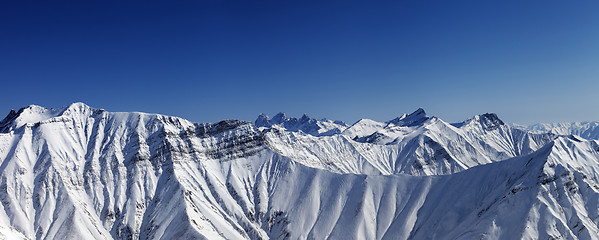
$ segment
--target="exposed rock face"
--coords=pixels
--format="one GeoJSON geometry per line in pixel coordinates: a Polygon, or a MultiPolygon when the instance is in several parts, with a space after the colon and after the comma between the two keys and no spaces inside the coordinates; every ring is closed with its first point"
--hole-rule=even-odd
{"type": "Polygon", "coordinates": [[[596,220],[599,195],[599,143],[572,136],[560,137],[554,134],[535,134],[505,125],[495,114],[484,114],[459,124],[448,124],[419,110],[386,123],[363,119],[350,127],[338,127],[339,132],[326,134],[330,129],[323,122],[343,125],[326,120],[315,120],[305,116],[294,121],[282,114],[270,119],[264,115],[254,123],[234,120],[206,124],[194,123],[177,117],[140,113],[113,113],[76,103],[64,108],[52,109],[32,106],[11,112],[0,124],[0,237],[15,239],[237,239],[377,239],[536,238],[597,239],[599,231],[596,220]],[[314,132],[305,126],[320,126],[314,132]]]}

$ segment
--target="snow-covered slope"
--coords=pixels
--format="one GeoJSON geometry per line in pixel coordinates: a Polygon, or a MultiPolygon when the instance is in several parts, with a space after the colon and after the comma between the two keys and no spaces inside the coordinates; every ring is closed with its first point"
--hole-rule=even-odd
{"type": "Polygon", "coordinates": [[[513,125],[516,127],[538,133],[544,133],[548,132],[561,135],[577,135],[587,139],[599,139],[599,122],[595,121],[590,122],[583,122],[561,123],[542,123],[530,125],[531,126],[513,125]]]}
{"type": "Polygon", "coordinates": [[[410,124],[393,123],[377,126],[376,130],[400,140],[385,144],[354,141],[368,132],[353,131],[358,135],[335,134],[328,136],[316,136],[274,125],[260,128],[249,122],[229,120],[211,124],[193,123],[177,117],[140,113],[113,113],[76,103],[64,108],[53,109],[31,106],[12,113],[3,121],[0,135],[0,238],[17,239],[342,239],[544,239],[552,238],[581,239],[598,239],[599,193],[599,146],[597,142],[575,137],[531,134],[499,123],[493,116],[481,115],[459,124],[448,124],[434,117],[410,124]]]}
{"type": "Polygon", "coordinates": [[[283,176],[286,180],[273,191],[273,202],[285,218],[281,227],[291,239],[448,239],[598,239],[597,216],[599,190],[597,170],[599,157],[596,142],[572,140],[567,138],[559,138],[532,154],[469,169],[453,175],[418,177],[403,175],[341,175],[298,166],[283,176]]]}

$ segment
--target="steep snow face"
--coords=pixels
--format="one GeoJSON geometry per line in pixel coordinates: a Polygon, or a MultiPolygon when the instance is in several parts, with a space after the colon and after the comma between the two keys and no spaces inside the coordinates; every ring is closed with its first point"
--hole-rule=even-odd
{"type": "Polygon", "coordinates": [[[2,122],[8,126],[0,135],[0,237],[15,239],[323,239],[509,239],[532,238],[598,239],[599,233],[597,220],[599,205],[599,143],[574,137],[558,137],[547,134],[536,135],[501,124],[490,128],[487,120],[466,121],[457,127],[432,117],[419,124],[393,124],[388,132],[383,131],[389,124],[384,124],[376,130],[384,133],[404,131],[390,144],[359,142],[349,135],[316,136],[275,126],[258,128],[251,123],[233,120],[207,124],[193,123],[180,118],[144,113],[113,113],[91,108],[82,104],[73,104],[50,115],[30,117],[28,122],[18,122],[20,115],[15,113],[2,122]],[[520,156],[501,161],[494,157],[506,157],[510,154],[520,156]]]}
{"type": "Polygon", "coordinates": [[[258,127],[272,128],[272,127],[284,129],[285,131],[300,132],[315,136],[328,136],[338,134],[347,128],[347,125],[341,121],[334,121],[326,119],[317,120],[309,117],[305,114],[300,119],[287,117],[286,113],[280,112],[271,119],[265,114],[260,114],[254,123],[258,127]]]}
{"type": "Polygon", "coordinates": [[[599,139],[599,122],[594,121],[592,122],[584,122],[562,123],[542,123],[526,126],[514,125],[515,127],[527,130],[538,133],[545,133],[547,132],[559,135],[577,135],[587,139],[599,139]]]}

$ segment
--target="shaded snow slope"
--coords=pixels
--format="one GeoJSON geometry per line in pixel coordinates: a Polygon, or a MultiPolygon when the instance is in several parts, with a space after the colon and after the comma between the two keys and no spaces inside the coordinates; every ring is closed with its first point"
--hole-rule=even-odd
{"type": "Polygon", "coordinates": [[[393,131],[408,130],[391,144],[359,142],[345,133],[319,137],[278,127],[258,127],[248,122],[230,120],[207,124],[193,123],[177,117],[140,113],[114,113],[96,109],[78,103],[58,110],[38,109],[41,116],[12,114],[5,119],[0,141],[0,237],[15,239],[345,239],[504,239],[535,238],[598,239],[599,143],[574,137],[558,137],[554,135],[532,134],[477,117],[456,126],[431,117],[417,124],[392,124],[393,131]]]}

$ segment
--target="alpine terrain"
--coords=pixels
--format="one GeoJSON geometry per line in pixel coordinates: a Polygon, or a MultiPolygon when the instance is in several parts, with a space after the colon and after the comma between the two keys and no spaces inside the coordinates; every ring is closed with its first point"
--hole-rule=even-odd
{"type": "Polygon", "coordinates": [[[385,122],[362,119],[350,125],[339,121],[313,119],[306,115],[296,119],[280,113],[271,118],[263,113],[253,122],[227,120],[216,123],[194,123],[178,117],[134,112],[113,112],[92,108],[82,103],[74,103],[67,107],[55,109],[32,105],[10,113],[0,123],[0,238],[5,239],[599,239],[599,143],[596,130],[574,124],[570,125],[524,127],[507,125],[495,114],[485,113],[457,123],[448,123],[420,109],[385,122]]]}
{"type": "Polygon", "coordinates": [[[578,135],[584,138],[589,139],[599,139],[599,122],[595,121],[590,122],[583,122],[561,123],[542,123],[534,124],[529,126],[513,125],[516,127],[534,132],[552,132],[552,133],[565,135],[570,134],[578,135]]]}

